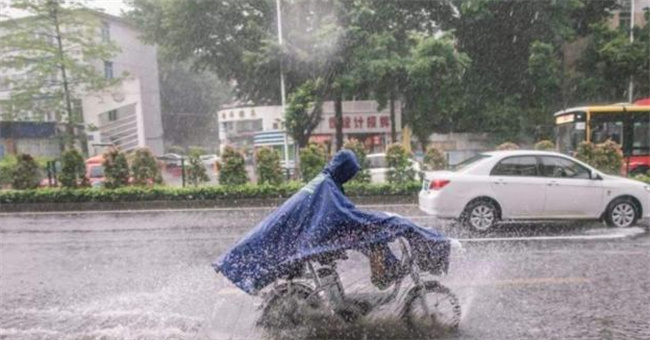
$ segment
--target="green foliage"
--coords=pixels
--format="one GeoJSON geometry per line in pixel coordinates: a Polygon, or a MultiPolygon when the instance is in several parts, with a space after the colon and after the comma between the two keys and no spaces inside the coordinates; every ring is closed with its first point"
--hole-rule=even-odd
{"type": "Polygon", "coordinates": [[[363,183],[369,183],[371,179],[369,171],[370,165],[367,157],[365,146],[359,141],[355,139],[351,139],[346,142],[342,148],[350,150],[355,153],[357,160],[361,166],[361,170],[356,174],[352,181],[363,183]]]}
{"type": "Polygon", "coordinates": [[[0,23],[0,31],[4,31],[0,42],[0,69],[8,73],[17,72],[25,77],[8,79],[12,89],[10,98],[0,101],[4,120],[16,120],[33,119],[34,116],[42,118],[47,114],[52,114],[57,121],[69,123],[66,133],[67,142],[70,146],[75,138],[73,124],[82,122],[80,100],[83,93],[103,89],[119,82],[119,78],[107,79],[94,64],[112,59],[119,50],[114,43],[102,41],[98,37],[101,21],[99,16],[75,1],[47,0],[14,0],[9,7],[32,16],[26,19],[6,20],[0,23]]]}
{"type": "Polygon", "coordinates": [[[61,156],[61,172],[58,179],[63,188],[74,188],[88,186],[89,182],[86,176],[86,168],[83,156],[77,149],[70,149],[63,152],[61,156]]]}
{"type": "Polygon", "coordinates": [[[126,186],[129,184],[129,166],[125,155],[117,148],[111,148],[103,154],[104,161],[103,162],[105,181],[104,186],[111,189],[126,186]]]}
{"type": "Polygon", "coordinates": [[[543,140],[538,142],[534,145],[534,149],[536,150],[543,151],[556,151],[556,147],[554,143],[552,141],[548,140],[543,140]]]}
{"type": "Polygon", "coordinates": [[[594,144],[590,142],[583,142],[579,144],[576,156],[577,158],[599,170],[609,174],[620,175],[623,168],[623,164],[624,158],[621,150],[621,146],[611,140],[607,140],[606,142],[599,144],[594,144]]]}
{"type": "MultiPolygon", "coordinates": [[[[94,202],[132,202],[155,201],[192,201],[215,200],[289,198],[305,184],[298,182],[289,182],[277,186],[248,184],[235,186],[210,186],[188,187],[183,188],[159,186],[149,187],[135,187],[137,186],[100,190],[87,188],[74,190],[49,188],[36,190],[8,190],[0,191],[0,204],[31,203],[71,203],[94,202]]],[[[374,196],[391,196],[414,195],[421,189],[421,182],[409,182],[402,184],[391,184],[385,183],[379,184],[359,183],[353,181],[345,184],[346,194],[351,197],[374,196]]]]}
{"type": "Polygon", "coordinates": [[[288,104],[285,115],[285,120],[288,133],[292,136],[300,148],[305,147],[313,130],[317,127],[321,120],[322,114],[322,94],[318,93],[322,90],[322,82],[319,78],[317,81],[310,80],[299,86],[295,92],[290,95],[288,104]]]}
{"type": "MultiPolygon", "coordinates": [[[[577,92],[576,98],[584,102],[619,102],[628,100],[628,84],[631,76],[633,76],[636,98],[645,97],[650,91],[650,80],[647,75],[650,68],[650,24],[642,28],[637,26],[634,30],[634,42],[630,42],[628,31],[624,29],[610,27],[608,23],[603,22],[593,26],[593,34],[587,47],[578,62],[578,71],[574,81],[577,92]]],[[[646,22],[650,22],[650,11],[646,11],[646,22]]]]}
{"type": "Polygon", "coordinates": [[[158,164],[156,159],[148,148],[144,147],[145,148],[139,148],[135,150],[131,164],[131,172],[133,175],[133,184],[141,186],[147,185],[160,184],[162,183],[162,178],[158,164]]]}
{"type": "Polygon", "coordinates": [[[446,170],[448,165],[447,160],[444,153],[438,149],[433,147],[429,147],[426,152],[424,156],[424,164],[425,170],[429,171],[446,170]]]}
{"type": "Polygon", "coordinates": [[[320,173],[323,169],[326,164],[326,154],[325,150],[321,145],[310,143],[308,146],[300,150],[300,171],[302,178],[303,182],[308,182],[320,173]]]}
{"type": "Polygon", "coordinates": [[[256,151],[255,156],[257,167],[258,184],[263,184],[267,183],[273,185],[279,185],[283,180],[283,173],[280,162],[280,155],[278,151],[268,147],[262,147],[256,151]]]}
{"type": "MultiPolygon", "coordinates": [[[[185,169],[187,182],[191,185],[196,186],[200,185],[201,183],[208,182],[210,179],[207,174],[207,170],[200,157],[202,151],[194,149],[189,152],[188,158],[185,169]]],[[[231,185],[231,184],[222,182],[222,184],[227,185],[231,185]]]]}
{"type": "Polygon", "coordinates": [[[400,143],[393,143],[388,146],[386,152],[386,160],[388,168],[387,179],[388,183],[395,184],[403,184],[414,180],[415,173],[411,166],[408,153],[400,143]]]}
{"type": "Polygon", "coordinates": [[[505,142],[496,147],[496,150],[500,151],[513,150],[517,150],[520,148],[519,145],[516,144],[511,142],[505,142]]]}
{"type": "Polygon", "coordinates": [[[12,170],[15,165],[17,161],[15,156],[9,155],[1,159],[0,160],[0,188],[5,187],[10,185],[12,180],[12,170]]]}
{"type": "Polygon", "coordinates": [[[405,98],[409,124],[424,150],[428,141],[430,134],[434,132],[447,132],[451,130],[455,112],[457,112],[463,100],[460,92],[462,88],[462,77],[470,64],[470,60],[467,55],[456,50],[454,39],[451,35],[447,34],[438,38],[425,35],[413,35],[415,45],[412,50],[411,57],[406,66],[409,84],[405,98]]]}
{"type": "Polygon", "coordinates": [[[227,146],[221,154],[221,163],[218,164],[219,170],[219,184],[229,186],[238,185],[242,185],[248,182],[244,158],[241,153],[236,150],[231,146],[227,146]]]}
{"type": "Polygon", "coordinates": [[[34,189],[39,186],[40,174],[38,163],[36,161],[31,155],[25,154],[19,154],[16,159],[16,162],[11,170],[12,182],[12,188],[17,190],[34,189]]]}

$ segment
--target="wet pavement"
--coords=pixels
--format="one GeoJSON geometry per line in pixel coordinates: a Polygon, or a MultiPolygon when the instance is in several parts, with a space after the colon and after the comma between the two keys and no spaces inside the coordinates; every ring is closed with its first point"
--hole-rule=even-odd
{"type": "MultiPolygon", "coordinates": [[[[211,269],[209,263],[267,213],[267,209],[243,208],[202,211],[58,214],[0,216],[0,339],[251,339],[265,336],[254,327],[259,300],[240,292],[211,269]]],[[[634,237],[608,238],[581,238],[592,235],[617,235],[616,230],[602,228],[600,224],[527,226],[507,225],[490,234],[474,235],[449,223],[423,216],[414,206],[370,207],[400,213],[427,227],[438,227],[453,237],[464,239],[467,252],[453,256],[449,275],[440,280],[458,295],[464,311],[459,331],[444,337],[457,339],[650,339],[650,238],[647,233],[634,237]]],[[[408,332],[386,332],[398,329],[398,319],[386,317],[345,329],[321,329],[310,336],[322,338],[400,338],[419,337],[408,332]]],[[[355,254],[341,267],[344,284],[351,290],[370,286],[367,260],[355,254]]],[[[294,338],[305,336],[297,333],[294,338]]]]}

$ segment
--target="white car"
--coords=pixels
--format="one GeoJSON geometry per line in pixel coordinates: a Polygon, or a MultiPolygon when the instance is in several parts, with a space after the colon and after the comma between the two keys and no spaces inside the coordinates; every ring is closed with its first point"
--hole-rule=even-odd
{"type": "Polygon", "coordinates": [[[639,222],[646,224],[650,221],[650,186],[642,182],[605,174],[575,159],[559,153],[536,151],[498,151],[482,153],[458,165],[454,171],[429,172],[425,174],[423,186],[419,194],[419,206],[422,211],[439,217],[457,219],[475,231],[486,231],[501,221],[530,221],[600,219],[615,227],[627,227],[639,222]]]}
{"type": "MultiPolygon", "coordinates": [[[[378,153],[374,154],[370,154],[366,156],[369,166],[369,171],[372,183],[381,183],[386,182],[387,174],[389,169],[387,165],[385,153],[378,153]]],[[[421,170],[420,164],[416,160],[408,159],[415,174],[415,178],[420,178],[416,176],[421,170]]]]}

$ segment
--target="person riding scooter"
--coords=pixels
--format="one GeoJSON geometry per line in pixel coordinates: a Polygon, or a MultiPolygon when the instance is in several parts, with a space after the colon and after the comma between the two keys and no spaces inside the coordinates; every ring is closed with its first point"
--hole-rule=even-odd
{"type": "Polygon", "coordinates": [[[323,171],[268,216],[213,264],[215,271],[220,272],[241,289],[250,294],[254,294],[279,279],[290,279],[305,269],[305,262],[311,259],[326,257],[336,257],[348,250],[360,251],[370,258],[373,283],[381,288],[387,287],[400,277],[399,262],[386,244],[400,237],[406,238],[413,249],[413,258],[419,269],[436,275],[447,272],[449,262],[450,240],[437,231],[423,228],[400,216],[379,212],[360,211],[344,194],[343,184],[348,181],[361,169],[353,151],[341,150],[332,159],[323,171]]]}

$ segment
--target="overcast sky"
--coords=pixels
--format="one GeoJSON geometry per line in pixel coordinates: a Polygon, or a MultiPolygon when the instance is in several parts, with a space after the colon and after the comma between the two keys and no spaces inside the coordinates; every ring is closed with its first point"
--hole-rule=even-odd
{"type": "MultiPolygon", "coordinates": [[[[128,9],[128,7],[125,3],[125,0],[85,0],[85,4],[89,7],[102,10],[109,14],[120,16],[122,10],[128,9]]],[[[0,11],[7,11],[6,15],[7,14],[11,17],[20,17],[26,15],[17,11],[5,8],[0,7],[0,11]]],[[[0,0],[5,5],[11,1],[5,0],[0,0]]]]}

